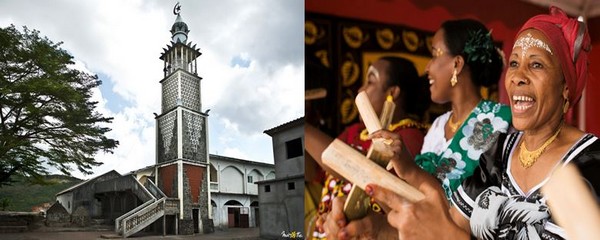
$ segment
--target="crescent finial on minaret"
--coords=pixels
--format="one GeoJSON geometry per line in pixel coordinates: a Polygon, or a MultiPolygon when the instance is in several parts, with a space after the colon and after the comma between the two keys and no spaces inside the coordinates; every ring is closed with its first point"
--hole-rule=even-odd
{"type": "Polygon", "coordinates": [[[174,15],[179,15],[179,14],[181,10],[181,6],[179,2],[178,1],[174,7],[173,11],[174,15]]]}

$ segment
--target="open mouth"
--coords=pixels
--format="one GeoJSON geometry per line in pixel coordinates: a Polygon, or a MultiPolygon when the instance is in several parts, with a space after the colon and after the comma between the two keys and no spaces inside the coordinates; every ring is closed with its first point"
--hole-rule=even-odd
{"type": "Polygon", "coordinates": [[[531,108],[535,103],[535,99],[531,97],[522,95],[513,95],[512,99],[513,101],[513,108],[519,112],[523,112],[531,108]]]}

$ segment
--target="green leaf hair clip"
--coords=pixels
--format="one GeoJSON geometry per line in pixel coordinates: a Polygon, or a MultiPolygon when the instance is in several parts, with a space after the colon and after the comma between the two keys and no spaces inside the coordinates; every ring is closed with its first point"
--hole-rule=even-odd
{"type": "Polygon", "coordinates": [[[469,63],[477,63],[475,62],[484,63],[491,63],[492,59],[493,51],[495,51],[495,47],[492,41],[491,36],[491,31],[486,33],[480,29],[476,31],[470,31],[463,51],[465,54],[467,59],[465,60],[469,63]]]}

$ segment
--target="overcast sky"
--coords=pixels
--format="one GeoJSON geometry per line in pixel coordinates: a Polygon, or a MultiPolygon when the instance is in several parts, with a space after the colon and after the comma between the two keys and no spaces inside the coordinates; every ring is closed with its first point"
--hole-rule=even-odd
{"type": "MultiPolygon", "coordinates": [[[[194,1],[180,0],[182,17],[190,29],[188,40],[197,44],[203,54],[198,60],[198,75],[202,77],[202,111],[209,109],[209,153],[262,162],[273,163],[272,140],[263,131],[303,116],[304,68],[304,0],[220,1],[194,1]]],[[[155,122],[153,112],[160,113],[161,86],[159,82],[163,77],[163,64],[159,57],[171,38],[170,29],[176,18],[173,14],[173,6],[179,1],[169,0],[96,0],[92,1],[60,0],[0,0],[0,28],[14,24],[21,31],[23,26],[37,30],[54,42],[64,42],[63,47],[75,57],[77,68],[98,74],[103,83],[93,97],[100,102],[98,111],[107,116],[115,117],[108,136],[121,142],[114,154],[98,154],[97,158],[103,165],[94,169],[94,175],[87,176],[75,171],[72,175],[82,178],[89,178],[113,169],[123,174],[155,163],[155,122]]]]}

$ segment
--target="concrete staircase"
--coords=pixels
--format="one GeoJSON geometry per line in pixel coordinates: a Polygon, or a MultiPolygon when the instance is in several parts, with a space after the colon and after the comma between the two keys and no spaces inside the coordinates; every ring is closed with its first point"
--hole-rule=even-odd
{"type": "Polygon", "coordinates": [[[132,176],[133,181],[137,182],[136,188],[141,189],[150,196],[144,203],[119,217],[115,221],[115,232],[123,237],[128,237],[142,230],[162,217],[167,214],[174,214],[178,212],[179,206],[179,200],[175,198],[168,198],[149,178],[144,185],[143,185],[132,176]]]}

